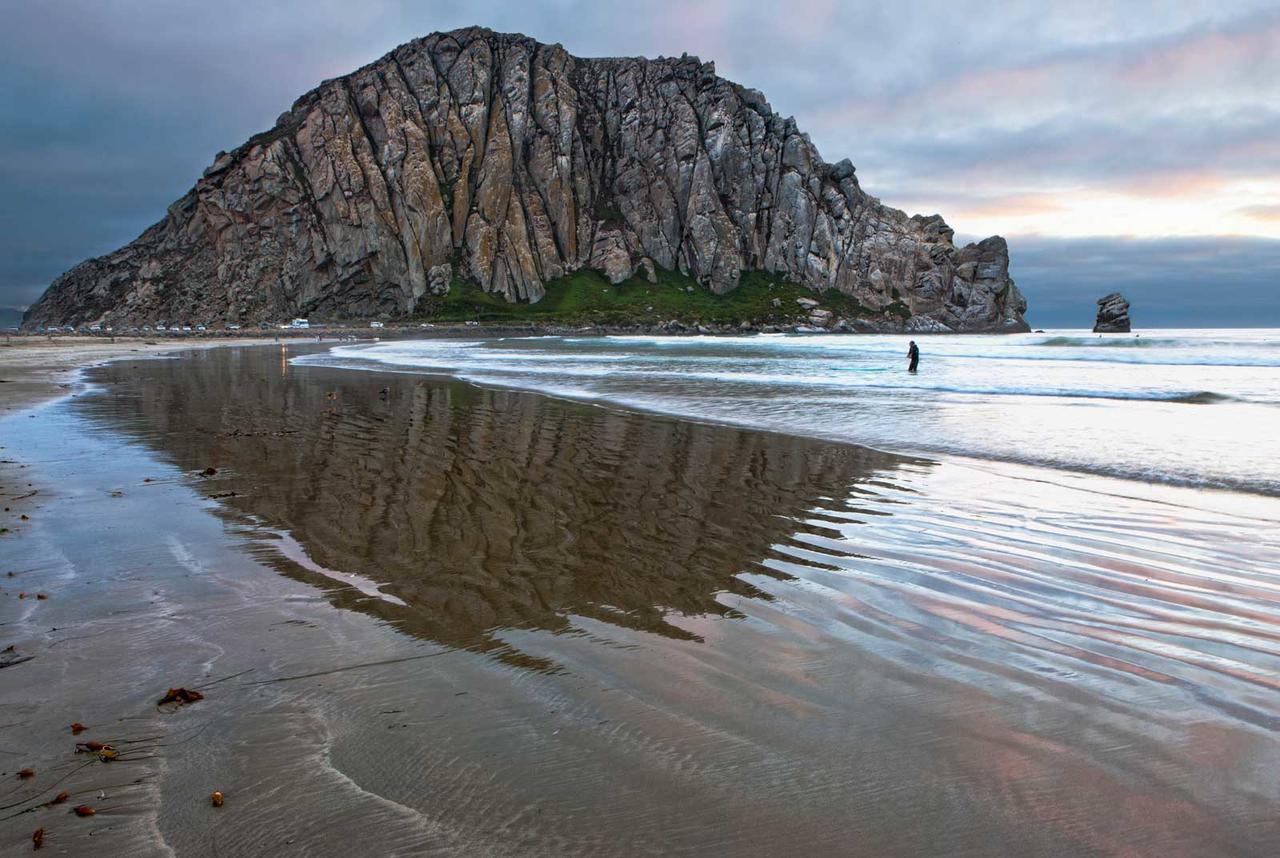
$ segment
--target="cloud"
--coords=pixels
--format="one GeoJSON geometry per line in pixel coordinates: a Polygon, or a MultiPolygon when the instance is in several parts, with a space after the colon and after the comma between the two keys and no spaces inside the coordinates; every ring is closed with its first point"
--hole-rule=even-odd
{"type": "Polygon", "coordinates": [[[1238,211],[1248,217],[1257,219],[1266,222],[1280,222],[1280,204],[1274,204],[1272,205],[1256,205],[1241,207],[1238,211]]]}
{"type": "Polygon", "coordinates": [[[1280,237],[1280,224],[1238,212],[1241,193],[1260,206],[1280,201],[1280,102],[1275,101],[1275,81],[1280,79],[1280,9],[1233,7],[1233,18],[1162,18],[1171,28],[1151,30],[1133,21],[1119,22],[1110,37],[1025,39],[1010,48],[955,64],[950,72],[931,79],[913,75],[875,92],[855,86],[850,94],[815,109],[813,134],[826,151],[852,148],[865,186],[891,203],[926,211],[942,210],[953,225],[965,231],[1038,231],[1080,236],[1099,231],[1151,236],[1228,233],[1280,237]],[[1060,199],[1057,212],[1044,210],[1029,219],[1024,203],[1035,197],[1060,199]],[[983,201],[993,197],[1022,202],[1004,211],[983,201]],[[948,211],[941,204],[958,196],[963,198],[948,211]]]}
{"type": "Polygon", "coordinates": [[[1091,327],[1096,311],[1095,299],[1118,289],[1131,301],[1134,323],[1143,327],[1182,326],[1265,327],[1280,326],[1280,239],[1206,237],[1149,239],[1101,237],[1073,238],[1010,235],[1011,273],[1030,303],[1029,322],[1036,327],[1091,327]]]}
{"type": "MultiPolygon", "coordinates": [[[[325,78],[346,73],[416,36],[475,23],[559,43],[580,56],[694,54],[716,62],[719,73],[764,92],[778,111],[795,115],[830,161],[850,156],[865,187],[899,208],[942,213],[959,232],[1075,236],[1108,233],[1113,243],[1062,245],[1140,259],[1120,235],[1231,234],[1279,238],[1280,108],[1273,93],[1280,74],[1280,13],[1273,0],[1169,0],[1108,4],[1079,0],[1017,4],[920,0],[892,4],[809,0],[785,5],[754,0],[650,3],[642,13],[584,0],[512,3],[489,0],[366,0],[357,12],[344,0],[207,4],[193,0],[141,0],[108,4],[93,0],[14,0],[0,36],[0,304],[29,302],[67,266],[130,241],[189,187],[215,154],[268,127],[295,98],[325,78]]],[[[1141,271],[1126,265],[1111,273],[1141,278],[1141,271]]]]}
{"type": "Polygon", "coordinates": [[[829,102],[817,115],[820,124],[850,120],[897,124],[926,120],[945,121],[948,128],[994,127],[1017,129],[1069,114],[1118,119],[1140,113],[1157,114],[1168,108],[1194,107],[1208,118],[1258,104],[1270,92],[1280,66],[1280,9],[1241,15],[1217,26],[1198,20],[1173,34],[1160,32],[1123,40],[1047,43],[1048,50],[1021,56],[1018,49],[999,50],[952,68],[943,76],[929,79],[903,78],[896,85],[868,92],[856,90],[846,98],[829,102]]]}

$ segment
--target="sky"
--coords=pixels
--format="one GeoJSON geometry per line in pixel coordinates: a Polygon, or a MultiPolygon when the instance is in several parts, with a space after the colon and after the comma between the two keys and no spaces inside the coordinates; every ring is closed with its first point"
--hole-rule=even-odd
{"type": "Polygon", "coordinates": [[[191,186],[216,154],[269,127],[294,99],[325,79],[347,73],[416,36],[476,24],[559,43],[576,56],[698,55],[724,76],[763,92],[777,112],[794,116],[830,163],[850,157],[866,190],[909,213],[941,213],[964,242],[999,233],[1011,243],[1011,273],[1030,301],[1029,322],[1040,327],[1088,327],[1099,296],[1118,289],[1133,301],[1134,324],[1152,326],[1280,325],[1280,0],[1073,2],[836,2],[829,0],[610,3],[405,0],[214,3],[180,0],[7,0],[0,42],[0,308],[25,307],[64,269],[131,241],[191,186]]]}

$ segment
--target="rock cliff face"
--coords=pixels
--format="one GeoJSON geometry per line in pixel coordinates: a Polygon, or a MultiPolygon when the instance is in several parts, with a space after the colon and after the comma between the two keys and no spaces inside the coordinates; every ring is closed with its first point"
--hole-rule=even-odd
{"type": "Polygon", "coordinates": [[[455,278],[464,278],[511,301],[538,301],[549,282],[584,268],[599,269],[613,284],[663,268],[682,271],[716,294],[734,290],[743,271],[761,270],[817,291],[837,290],[857,299],[870,316],[921,330],[1025,330],[1025,301],[1009,277],[1007,243],[997,236],[959,249],[941,216],[908,216],[862,191],[849,161],[827,164],[792,119],[775,115],[761,94],[723,79],[697,58],[580,59],[526,37],[473,28],[418,39],[348,76],[325,82],[298,100],[271,129],[216,159],[193,188],[132,244],[81,264],[59,277],[27,314],[25,324],[273,321],[296,315],[327,318],[410,315],[425,294],[446,292],[455,278]]]}
{"type": "Polygon", "coordinates": [[[1120,293],[1116,292],[1107,295],[1097,301],[1098,311],[1093,332],[1098,333],[1128,333],[1131,329],[1131,323],[1129,315],[1130,304],[1120,293]]]}

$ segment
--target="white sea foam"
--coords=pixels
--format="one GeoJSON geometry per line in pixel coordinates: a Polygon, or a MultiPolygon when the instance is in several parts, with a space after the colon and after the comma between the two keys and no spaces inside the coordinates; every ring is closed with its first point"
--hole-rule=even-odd
{"type": "Polygon", "coordinates": [[[294,362],[359,369],[446,373],[479,383],[528,389],[565,397],[600,400],[658,412],[872,445],[896,451],[947,453],[1089,471],[1142,480],[1280,494],[1280,331],[1273,330],[1160,331],[1099,337],[1078,330],[1009,336],[919,337],[923,358],[918,375],[905,372],[906,336],[838,336],[662,337],[649,335],[408,341],[339,347],[294,362]]]}

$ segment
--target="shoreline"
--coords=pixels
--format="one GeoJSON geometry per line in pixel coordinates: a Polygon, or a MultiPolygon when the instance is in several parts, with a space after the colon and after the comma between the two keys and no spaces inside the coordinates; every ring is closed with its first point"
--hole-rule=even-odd
{"type": "MultiPolygon", "coordinates": [[[[458,381],[481,388],[515,391],[598,407],[614,408],[620,411],[790,437],[798,437],[826,443],[847,445],[923,462],[952,462],[974,468],[984,466],[1028,473],[1022,479],[1036,479],[1035,473],[1060,476],[1063,481],[1101,480],[1115,484],[1118,490],[1104,494],[1193,508],[1204,505],[1195,501],[1206,493],[1222,502],[1211,506],[1216,510],[1229,511],[1241,504],[1261,501],[1278,504],[1276,520],[1280,521],[1280,496],[1257,488],[1208,482],[1179,481],[1146,478],[1105,469],[1012,458],[1000,458],[941,449],[915,448],[907,444],[892,446],[789,427],[784,428],[704,415],[697,415],[649,404],[526,386],[516,382],[504,383],[491,379],[476,380],[463,372],[396,365],[369,360],[366,366],[331,365],[345,371],[375,375],[382,373],[458,381]],[[1118,487],[1130,487],[1127,493],[1118,487]]],[[[330,346],[377,346],[377,341],[336,343],[330,346]]]]}
{"type": "MultiPolygon", "coordinates": [[[[20,338],[30,342],[0,346],[0,418],[73,393],[75,383],[87,369],[135,356],[170,356],[212,348],[260,346],[371,346],[393,340],[476,339],[529,336],[561,336],[565,334],[534,334],[522,328],[455,328],[401,332],[405,336],[316,341],[307,333],[281,331],[281,336],[180,337],[157,342],[140,338],[74,337],[64,335],[49,342],[44,335],[20,338]]],[[[1258,500],[1280,504],[1280,496],[1237,486],[1158,481],[1100,470],[1011,459],[1002,459],[952,451],[880,446],[874,443],[683,413],[642,404],[554,392],[517,385],[475,380],[447,371],[434,372],[375,363],[366,369],[343,367],[343,371],[398,374],[462,382],[481,388],[514,391],[627,412],[702,424],[852,446],[921,462],[947,462],[980,470],[985,465],[1011,474],[1023,472],[1019,479],[1036,480],[1036,472],[1063,477],[1061,483],[1100,480],[1116,484],[1118,490],[1101,494],[1194,509],[1205,505],[1194,501],[1207,495],[1226,502],[1211,505],[1211,509],[1240,515],[1239,505],[1258,500]]]]}
{"type": "Polygon", "coordinates": [[[60,397],[72,395],[72,388],[83,371],[106,362],[134,356],[170,355],[177,352],[227,346],[256,346],[274,344],[274,340],[257,337],[232,339],[202,338],[157,342],[142,338],[61,336],[49,339],[42,335],[14,336],[19,341],[0,344],[0,404],[4,405],[0,416],[7,416],[8,412],[21,411],[60,397]]]}
{"type": "Polygon", "coordinates": [[[823,327],[797,321],[773,324],[705,322],[674,319],[658,322],[608,322],[548,320],[524,321],[443,321],[437,322],[393,321],[378,322],[382,327],[371,327],[370,320],[360,322],[317,323],[303,329],[282,325],[232,330],[216,329],[199,332],[162,331],[146,332],[134,327],[127,328],[125,333],[92,332],[82,329],[49,333],[19,328],[3,332],[5,336],[24,339],[67,338],[107,339],[120,338],[198,341],[204,339],[252,339],[266,337],[301,339],[319,335],[341,338],[372,339],[400,339],[421,337],[562,336],[585,333],[604,336],[623,335],[684,336],[737,336],[755,334],[799,334],[873,336],[895,335],[929,337],[966,336],[1008,336],[1033,333],[1044,333],[1044,329],[1018,329],[1002,326],[965,330],[911,329],[905,326],[877,325],[859,319],[841,326],[823,327]]]}

